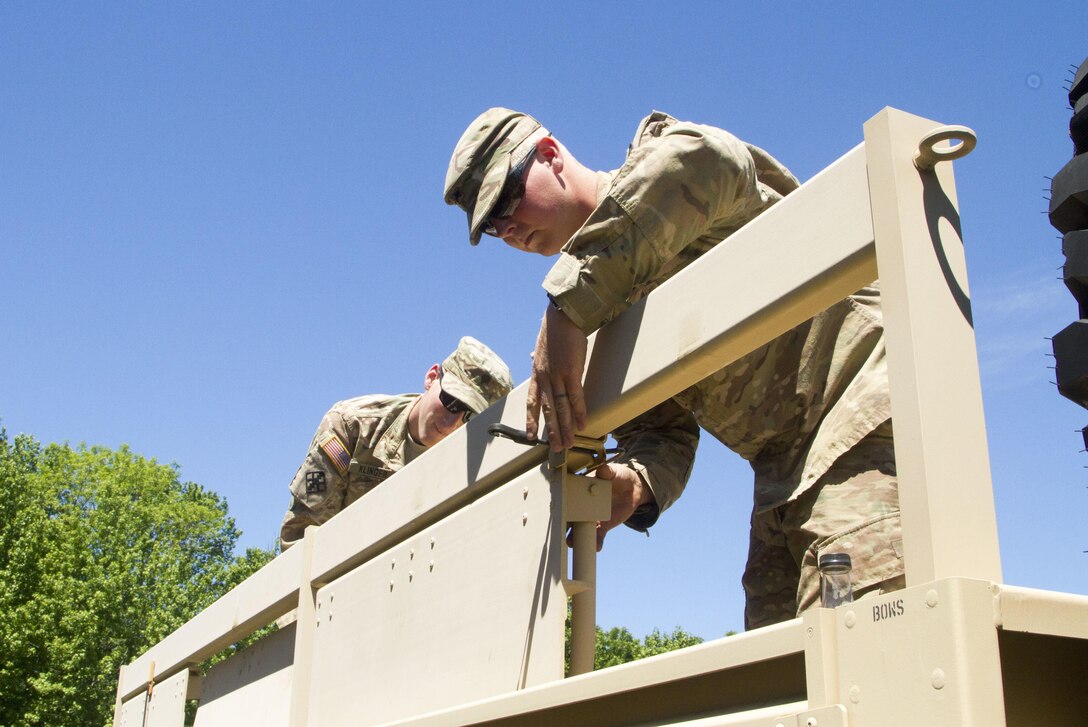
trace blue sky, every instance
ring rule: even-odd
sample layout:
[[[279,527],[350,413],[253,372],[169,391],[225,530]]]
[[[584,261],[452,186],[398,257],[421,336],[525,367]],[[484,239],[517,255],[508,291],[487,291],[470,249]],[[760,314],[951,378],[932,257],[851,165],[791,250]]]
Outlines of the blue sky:
[[[1088,460],[1079,433],[1088,413],[1057,395],[1047,339],[1077,318],[1077,306],[1060,281],[1061,242],[1045,216],[1047,180],[1071,158],[1065,85],[1087,53],[1082,2],[1050,2],[1044,10],[1005,2],[869,8],[859,3],[780,3],[772,7],[681,1],[670,3],[559,3],[521,8],[508,3],[0,3],[0,421],[10,436],[24,431],[42,440],[132,447],[225,496],[248,545],[273,546],[288,498],[287,488],[323,412],[332,402],[360,394],[417,391],[428,366],[444,357],[462,334],[474,334],[507,358],[517,381],[524,380],[545,297],[539,285],[550,263],[492,242],[469,248],[463,214],[441,202],[446,161],[463,128],[482,109],[499,104],[533,113],[590,167],[616,168],[640,118],[653,109],[721,127],[771,151],[805,181],[862,140],[862,123],[886,105],[977,131],[978,149],[956,165],[1006,583],[1088,593]],[[677,626],[709,638],[742,626],[741,572],[746,552],[752,476],[746,465],[705,435],[688,492],[647,538],[627,530],[611,535],[600,562],[599,621],[640,632]]]

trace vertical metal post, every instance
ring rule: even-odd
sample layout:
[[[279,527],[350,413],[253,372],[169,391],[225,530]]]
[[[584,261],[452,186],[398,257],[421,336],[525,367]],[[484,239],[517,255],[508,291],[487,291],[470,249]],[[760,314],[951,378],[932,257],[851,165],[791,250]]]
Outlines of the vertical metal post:
[[[301,542],[293,547],[303,548],[295,626],[295,640],[292,671],[292,683],[288,724],[292,727],[304,727],[308,724],[309,702],[316,623],[316,590],[311,582],[311,567],[314,544],[317,526],[308,526]]]
[[[814,608],[803,613],[806,692],[809,708],[818,708],[836,704],[842,701],[839,692],[838,654],[836,635],[836,618],[834,609]]]
[[[1001,571],[980,385],[956,193],[950,162],[922,171],[913,164],[922,138],[939,127],[938,123],[889,108],[873,117],[863,126],[877,260],[881,285],[903,533],[907,585],[914,585],[957,575],[1000,582]]]
[[[573,566],[571,578],[565,582],[566,592],[571,598],[571,653],[568,677],[593,671],[595,661],[596,611],[596,525],[598,521],[607,520],[611,513],[611,481],[576,475],[574,472],[592,463],[604,461],[604,441],[579,437],[575,449],[558,453],[549,453],[548,466],[554,477],[560,478],[562,498],[561,509],[563,522],[570,524]]]
[[[115,706],[113,720],[113,727],[119,727],[121,722],[122,706],[122,689],[124,681],[124,676],[126,665],[122,664],[119,670],[118,681],[115,699]]]
[[[593,670],[595,657],[596,536],[596,522],[573,522],[572,527],[573,563],[572,577],[581,590],[574,594],[572,598],[570,676],[587,673]]]
[[[156,662],[152,660],[149,667],[149,673],[147,689],[144,699],[144,708],[142,720],[143,727],[147,727],[147,724],[151,706],[151,702],[155,684],[155,666]]]

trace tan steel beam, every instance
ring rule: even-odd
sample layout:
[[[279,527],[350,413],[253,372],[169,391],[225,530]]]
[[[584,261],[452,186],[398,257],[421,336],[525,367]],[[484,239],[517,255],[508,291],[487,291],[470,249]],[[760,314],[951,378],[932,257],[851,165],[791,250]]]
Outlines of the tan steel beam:
[[[597,438],[877,279],[864,151],[860,146],[847,153],[777,205],[748,224],[597,333],[585,383],[589,419],[588,435]]]
[[[687,714],[690,718],[774,706],[774,714],[789,714],[804,708],[804,639],[801,619],[797,619],[673,652],[395,723],[403,727],[440,727],[475,724],[531,726],[535,725],[594,726],[609,724],[660,724]]]
[[[1088,596],[1001,585],[998,589],[997,626],[1005,631],[1018,631],[1088,640]],[[1085,686],[1088,693],[1088,673],[1085,673]]]
[[[919,171],[913,162],[921,138],[940,124],[892,109],[886,109],[865,123],[865,142],[877,259],[880,273],[904,542],[904,558],[908,586],[956,576],[1001,582],[1001,570],[980,384],[958,207],[951,164],[940,163],[931,171]]]

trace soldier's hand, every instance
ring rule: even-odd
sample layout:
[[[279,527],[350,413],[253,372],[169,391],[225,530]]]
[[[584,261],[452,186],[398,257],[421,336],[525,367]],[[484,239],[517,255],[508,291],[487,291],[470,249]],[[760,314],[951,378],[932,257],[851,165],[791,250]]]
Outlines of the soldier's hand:
[[[542,412],[551,449],[557,452],[573,446],[575,433],[586,427],[586,412],[581,380],[585,364],[587,345],[586,336],[567,316],[553,306],[549,306],[544,316],[533,356],[533,367],[527,395],[526,430],[530,437],[538,437],[540,430],[540,416]]]

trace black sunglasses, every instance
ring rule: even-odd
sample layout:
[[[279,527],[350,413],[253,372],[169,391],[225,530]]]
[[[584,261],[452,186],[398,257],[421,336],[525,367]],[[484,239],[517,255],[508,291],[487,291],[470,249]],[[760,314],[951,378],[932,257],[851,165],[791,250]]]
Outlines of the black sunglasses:
[[[462,421],[467,423],[471,418],[474,413],[465,403],[446,392],[441,386],[441,376],[439,379],[439,399],[444,408],[450,413],[456,415],[460,414],[462,417]]]
[[[506,178],[502,191],[491,212],[482,230],[486,234],[498,237],[493,220],[503,220],[512,216],[525,193],[525,179],[528,170],[536,156],[536,146],[533,145],[526,156],[519,163],[512,167]]]

